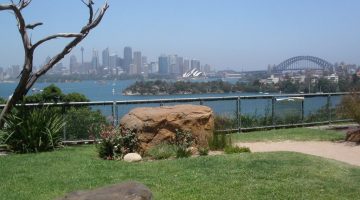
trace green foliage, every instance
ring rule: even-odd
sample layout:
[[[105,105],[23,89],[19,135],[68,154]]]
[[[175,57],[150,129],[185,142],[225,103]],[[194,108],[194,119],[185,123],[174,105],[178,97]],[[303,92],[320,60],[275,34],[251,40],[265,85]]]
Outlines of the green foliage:
[[[353,119],[356,123],[360,124],[360,94],[355,92],[354,92],[351,94],[343,97],[339,108],[339,114],[341,114],[346,117]]]
[[[237,134],[231,134],[232,139],[238,142],[251,142],[272,141],[284,141],[288,140],[299,141],[335,141],[344,140],[345,136],[345,133],[338,131],[327,130],[323,130],[308,128],[292,128],[288,129],[276,129],[263,131],[259,131]]]
[[[78,93],[70,93],[66,95],[65,95],[63,99],[64,102],[89,102],[89,100],[85,95]]]
[[[26,111],[25,109],[14,110],[7,118],[6,117],[4,130],[6,139],[4,141],[10,148],[12,150],[16,152],[21,153],[38,152],[52,150],[60,146],[62,130],[65,124],[63,118],[55,112],[48,108],[43,108],[41,109],[35,109],[30,111]]]
[[[228,145],[228,147],[227,145],[224,149],[224,152],[227,154],[242,153],[249,153],[251,152],[249,148],[247,147],[241,147]]]
[[[171,157],[175,157],[177,154],[177,150],[178,148],[174,145],[165,143],[161,143],[161,144],[155,146],[149,149],[146,153],[148,155],[152,158],[155,159],[166,159]]]
[[[98,154],[100,158],[105,159],[111,160],[122,156],[121,147],[122,149],[122,139],[121,135],[120,130],[112,126],[103,126],[100,135],[100,142],[101,143],[97,144],[97,148]]]
[[[200,156],[204,156],[208,155],[209,151],[209,148],[205,147],[199,147],[198,152],[199,150],[199,154]]]
[[[193,143],[194,138],[193,138],[191,133],[187,131],[176,130],[175,135],[175,143],[174,143],[177,147],[176,157],[179,158],[187,157],[191,156],[191,152],[188,149]]]
[[[106,118],[102,115],[100,111],[93,111],[89,108],[85,107],[82,107],[78,108],[70,108],[70,109],[66,111],[66,122],[67,120],[66,127],[66,139],[92,139],[97,137],[100,133],[102,125],[107,125],[107,123]]]
[[[125,154],[129,153],[134,152],[139,149],[138,148],[138,140],[136,136],[132,131],[128,130],[124,132],[121,132],[121,130],[112,126],[103,126],[100,133],[100,141],[97,145],[98,154],[100,158],[111,160],[114,159],[118,159],[122,158]]]
[[[224,133],[214,133],[212,140],[209,142],[209,146],[211,150],[223,150],[226,146],[231,145],[231,137],[229,136]]]
[[[27,96],[24,99],[26,103],[30,103],[57,102],[88,102],[89,100],[83,94],[75,93],[64,94],[61,90],[60,88],[53,84],[52,84],[42,90],[44,91],[43,92]]]
[[[176,158],[186,158],[191,156],[192,155],[190,150],[180,147],[178,147],[176,153]]]
[[[0,104],[6,104],[6,100],[4,98],[0,97]]]

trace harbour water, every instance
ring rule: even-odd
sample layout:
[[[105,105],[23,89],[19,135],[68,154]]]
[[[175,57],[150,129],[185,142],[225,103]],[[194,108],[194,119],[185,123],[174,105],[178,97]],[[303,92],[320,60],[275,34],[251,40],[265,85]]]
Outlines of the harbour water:
[[[139,95],[127,96],[122,94],[122,91],[127,87],[135,82],[135,80],[117,80],[113,81],[87,81],[64,83],[54,83],[65,93],[79,92],[83,94],[92,101],[118,101],[135,100],[158,99],[190,98],[218,97],[233,96],[248,96],[259,95],[259,93],[240,93],[242,92],[235,93],[213,94],[193,94],[171,95],[163,95],[145,96]],[[261,116],[266,114],[266,112],[271,112],[271,100],[265,99],[254,99],[250,100],[241,100],[241,112],[251,115],[256,115]],[[236,101],[222,101],[204,102],[204,105],[209,105],[217,114],[234,114],[236,110]],[[305,98],[304,103],[304,111],[305,115],[315,112],[325,106],[327,102],[327,97],[314,97],[312,98]],[[283,110],[283,112],[296,112],[301,113],[301,103],[297,102],[280,102],[276,103],[276,110]],[[7,99],[12,93],[17,83],[0,83],[0,97]],[[140,105],[126,105],[119,108],[119,114],[120,116],[126,113],[131,109]],[[40,90],[51,84],[52,83],[36,83],[33,89],[30,93],[31,94]],[[334,107],[340,102],[341,97],[336,96],[331,98],[331,106]],[[96,108],[106,113],[111,112],[111,107],[107,106],[107,107]],[[141,105],[142,106],[160,106],[156,104],[149,104],[147,105]],[[199,102],[193,102],[193,104],[199,104]],[[174,104],[166,104],[170,106]],[[234,79],[229,80],[234,82]],[[271,95],[278,95],[276,94],[268,94]]]

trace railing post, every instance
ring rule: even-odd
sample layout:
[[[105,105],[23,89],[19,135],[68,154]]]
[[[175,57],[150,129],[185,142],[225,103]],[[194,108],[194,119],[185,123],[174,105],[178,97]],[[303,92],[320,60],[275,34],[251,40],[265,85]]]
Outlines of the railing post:
[[[276,100],[274,95],[272,98],[272,125],[274,126],[276,124],[275,119],[275,102]]]
[[[63,141],[67,140],[66,139],[66,112],[64,104],[62,107],[62,113],[65,124],[63,128]]]
[[[116,110],[116,101],[113,101],[112,108],[112,114],[113,122],[113,126],[116,126],[116,113],[115,115],[116,111],[115,108]]]
[[[303,124],[304,122],[304,118],[305,114],[304,110],[304,106],[305,96],[304,98],[301,102],[301,120]]]
[[[240,97],[238,97],[236,103],[237,112],[236,110],[237,127],[239,132],[241,132],[241,106]]]
[[[200,105],[203,105],[204,103],[202,99],[200,99]]]
[[[327,104],[328,118],[328,123],[331,124],[332,119],[331,114],[332,116],[331,109],[331,94],[328,94],[327,99]]]

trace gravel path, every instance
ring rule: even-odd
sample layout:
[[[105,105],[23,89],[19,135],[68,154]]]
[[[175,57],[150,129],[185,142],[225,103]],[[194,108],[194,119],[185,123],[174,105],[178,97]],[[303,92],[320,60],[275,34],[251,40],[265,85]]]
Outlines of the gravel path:
[[[261,152],[284,151],[290,151],[319,156],[344,162],[350,164],[360,166],[360,145],[356,145],[355,143],[341,142],[327,142],[305,141],[304,142],[298,141],[284,141],[280,142],[252,142],[246,143],[240,142],[235,145],[249,147],[252,152]]]

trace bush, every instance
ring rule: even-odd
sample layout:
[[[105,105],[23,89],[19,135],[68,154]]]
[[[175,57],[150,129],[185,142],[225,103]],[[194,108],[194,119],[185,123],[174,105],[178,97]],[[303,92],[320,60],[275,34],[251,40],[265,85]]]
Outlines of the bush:
[[[342,115],[349,118],[353,119],[356,123],[360,124],[360,94],[355,92],[350,95],[344,96],[342,99],[339,110]]]
[[[179,158],[187,157],[191,156],[191,152],[187,149],[193,144],[193,138],[191,133],[187,131],[182,131],[176,130],[175,135],[175,144],[177,148],[176,157]]]
[[[48,108],[44,108],[40,109],[35,109],[28,111],[25,109],[14,109],[13,111],[5,120],[4,133],[2,137],[11,150],[19,153],[40,152],[45,151],[52,150],[60,146],[61,140],[62,128],[64,127],[65,123],[62,116]]]
[[[176,158],[186,158],[191,156],[191,151],[185,148],[179,147],[178,146],[176,153]]]
[[[231,137],[228,136],[224,133],[215,133],[213,136],[212,140],[209,143],[210,149],[213,150],[223,150],[226,146],[231,145]]]
[[[242,153],[249,153],[251,152],[249,148],[248,147],[244,147],[232,146],[228,145],[230,146],[226,146],[224,150],[225,153],[227,154]]]
[[[209,151],[209,148],[205,147],[199,147],[198,152],[199,150],[199,154],[200,156],[204,156],[208,155]]]
[[[134,152],[139,149],[138,148],[138,140],[136,136],[132,131],[128,130],[124,132],[121,132],[120,129],[116,128],[112,126],[103,126],[100,132],[100,141],[98,145],[97,143],[98,154],[100,158],[111,160],[116,159],[120,159],[125,155],[128,153]]]
[[[147,155],[155,159],[166,159],[171,157],[175,157],[177,154],[177,147],[174,145],[169,144],[165,143],[163,143],[158,145],[157,145],[148,150]]]
[[[122,145],[121,139],[121,135],[120,131],[112,126],[103,126],[100,135],[100,142],[97,146],[98,154],[100,158],[111,160],[122,156],[121,147],[122,149],[121,143]]]
[[[107,123],[106,118],[102,115],[100,111],[93,111],[89,108],[85,107],[80,107],[82,108],[70,108],[66,113],[66,139],[71,139],[69,140],[78,139],[89,139],[98,137],[100,133],[102,125],[107,125]]]

